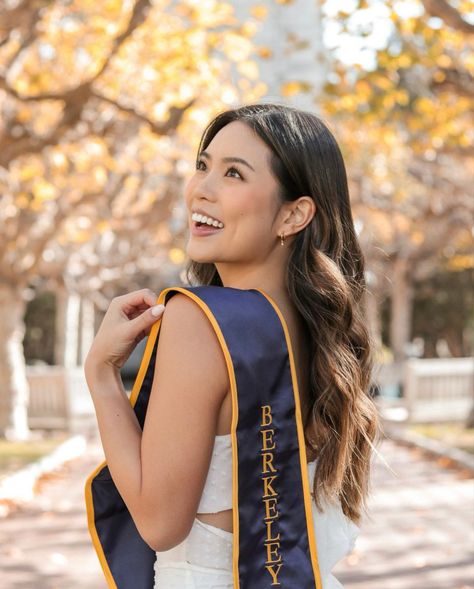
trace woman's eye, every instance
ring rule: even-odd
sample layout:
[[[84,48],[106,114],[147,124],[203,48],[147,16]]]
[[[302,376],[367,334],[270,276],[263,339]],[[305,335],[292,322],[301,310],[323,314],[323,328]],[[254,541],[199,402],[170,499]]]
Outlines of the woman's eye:
[[[231,167],[226,171],[228,172],[230,171],[237,172],[237,174],[238,174],[241,179],[242,177],[240,173],[239,170],[238,171],[235,167]]]
[[[229,167],[226,172],[226,174],[231,171],[234,172],[236,172],[240,178],[241,180],[242,178],[242,176],[240,172],[237,168],[233,167]],[[199,160],[196,164],[196,169],[198,170],[202,170],[206,168],[202,168],[201,165],[206,166],[205,162],[203,160]]]

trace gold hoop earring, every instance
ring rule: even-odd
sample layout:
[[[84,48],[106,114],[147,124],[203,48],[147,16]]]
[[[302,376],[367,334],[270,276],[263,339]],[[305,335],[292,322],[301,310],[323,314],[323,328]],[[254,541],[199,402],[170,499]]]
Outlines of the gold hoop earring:
[[[285,235],[283,233],[281,234],[280,235],[280,243],[283,247],[285,239]]]

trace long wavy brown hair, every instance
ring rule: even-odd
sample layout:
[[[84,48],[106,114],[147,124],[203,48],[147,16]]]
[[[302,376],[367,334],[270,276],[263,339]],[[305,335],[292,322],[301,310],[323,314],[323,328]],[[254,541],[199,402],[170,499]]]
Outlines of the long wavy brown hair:
[[[313,113],[278,104],[263,104],[247,105],[218,114],[204,130],[198,150],[198,155],[205,150],[218,131],[231,122],[240,121],[252,128],[272,151],[271,168],[280,186],[281,202],[293,201],[302,195],[312,196],[316,205],[316,213],[310,223],[296,235],[292,243],[286,277],[286,285],[292,301],[306,322],[311,339],[310,408],[305,426],[306,443],[316,450],[317,460],[313,489],[316,505],[322,510],[321,499],[339,498],[344,514],[356,523],[360,522],[369,491],[371,452],[380,433],[377,412],[369,393],[372,368],[372,348],[363,313],[363,297],[366,287],[364,277],[364,260],[354,227],[344,161],[336,140],[322,120]],[[190,284],[223,285],[214,264],[190,261],[186,269],[186,277]]]

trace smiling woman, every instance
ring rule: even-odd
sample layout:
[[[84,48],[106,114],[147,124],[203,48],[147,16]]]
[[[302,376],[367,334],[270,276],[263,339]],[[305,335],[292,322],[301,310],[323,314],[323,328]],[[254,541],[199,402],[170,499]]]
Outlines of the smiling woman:
[[[223,228],[224,224],[220,221],[199,211],[194,211],[191,217],[192,222],[193,220],[192,230],[193,234],[201,235],[202,234],[206,234],[210,231],[217,231]]]
[[[268,257],[275,244],[271,239],[273,222],[281,222],[282,214],[277,220],[279,185],[270,168],[271,151],[249,126],[240,121],[234,121],[223,127],[216,135],[206,149],[199,152],[195,173],[186,186],[185,199],[189,210],[221,221],[225,227],[221,232],[194,231],[195,227],[191,224],[191,237],[187,246],[187,253],[193,261],[220,263],[221,272],[225,273],[232,263],[240,260],[249,263],[248,270],[255,274],[263,264],[269,269],[269,262],[281,268],[283,252],[276,251],[276,256]],[[301,199],[298,211],[308,222],[314,209],[311,199]],[[234,155],[229,155],[230,144]]]
[[[367,495],[371,454],[378,431],[376,411],[368,394],[371,365],[370,347],[360,304],[365,289],[363,260],[352,220],[344,163],[334,137],[315,114],[279,105],[258,103],[218,114],[205,130],[199,147],[195,173],[185,187],[184,196],[189,215],[188,280],[193,286],[167,288],[157,297],[142,291],[114,299],[86,360],[86,375],[94,403],[107,462],[98,467],[87,480],[86,495],[91,535],[110,587],[125,589],[260,589],[274,584],[305,589],[337,589],[342,587],[331,573],[333,566],[352,549]],[[147,334],[149,338],[129,403],[117,372],[136,342]]]

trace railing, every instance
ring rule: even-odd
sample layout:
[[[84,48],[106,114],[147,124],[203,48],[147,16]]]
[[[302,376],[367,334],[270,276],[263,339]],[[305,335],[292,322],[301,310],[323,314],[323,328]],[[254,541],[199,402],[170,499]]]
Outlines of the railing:
[[[93,403],[88,390],[82,367],[64,369],[66,368],[58,366],[27,366],[26,374],[30,389],[30,394],[28,410],[28,419],[29,427],[33,429],[64,429],[74,433],[79,432],[91,431],[97,427]]]
[[[474,360],[470,358],[453,358],[451,359],[411,359],[406,363],[404,391],[409,420],[415,422],[446,421],[466,420],[474,401]]]
[[[29,426],[33,429],[67,429],[69,424],[69,397],[66,391],[65,372],[64,368],[55,366],[27,366],[26,374],[30,389],[30,393],[28,409],[28,420]]]
[[[474,403],[474,358],[450,358],[448,359],[408,359],[405,363],[381,365],[374,370],[374,380],[380,393],[378,401],[383,413],[387,416],[399,416],[393,418],[420,423],[426,422],[465,421]]]
[[[380,365],[374,369],[374,380],[380,393],[377,399],[382,412],[385,416],[396,415],[398,420],[407,420],[415,422],[446,421],[465,421],[474,402],[474,360],[470,358],[455,358],[453,359],[409,359],[405,363]],[[28,413],[29,424],[32,429],[66,429],[73,432],[81,432],[97,428],[94,407],[85,380],[82,367],[65,369],[57,366],[27,366],[27,377],[30,387],[30,399]]]

